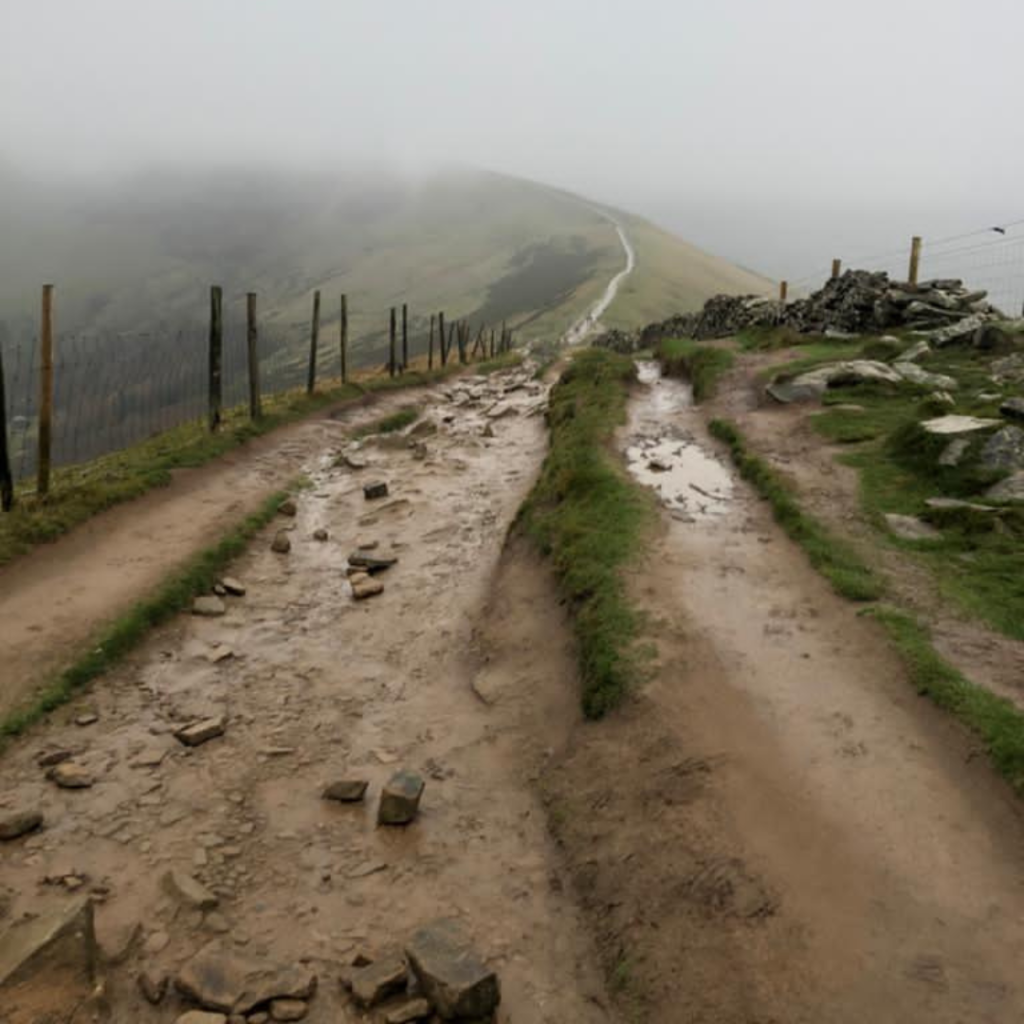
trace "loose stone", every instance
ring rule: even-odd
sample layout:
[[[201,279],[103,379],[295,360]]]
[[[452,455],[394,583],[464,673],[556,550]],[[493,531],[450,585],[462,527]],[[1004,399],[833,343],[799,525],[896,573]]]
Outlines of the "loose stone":
[[[420,776],[408,770],[401,770],[394,774],[382,791],[378,812],[378,823],[389,825],[404,825],[413,821],[417,814],[425,783]]]

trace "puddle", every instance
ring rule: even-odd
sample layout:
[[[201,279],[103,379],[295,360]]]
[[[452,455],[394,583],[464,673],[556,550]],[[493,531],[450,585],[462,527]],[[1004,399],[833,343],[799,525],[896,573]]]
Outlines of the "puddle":
[[[675,518],[692,521],[724,514],[730,507],[734,486],[730,470],[696,441],[673,417],[692,406],[692,391],[686,382],[662,377],[657,362],[638,360],[639,379],[646,387],[633,398],[630,413],[630,434],[625,453],[629,471],[639,482],[654,489]]]

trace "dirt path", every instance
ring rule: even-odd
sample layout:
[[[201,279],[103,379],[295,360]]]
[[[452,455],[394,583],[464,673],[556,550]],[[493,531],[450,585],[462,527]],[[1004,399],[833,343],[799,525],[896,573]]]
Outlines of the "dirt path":
[[[653,679],[628,710],[593,733],[579,732],[547,785],[561,839],[576,864],[577,891],[599,932],[602,952],[640,1019],[653,1022],[930,1022],[1007,1022],[1024,1020],[1024,989],[1018,971],[1024,949],[1024,826],[1018,806],[956,725],[913,694],[878,631],[831,591],[775,526],[766,507],[738,480],[724,480],[705,464],[713,448],[680,383],[663,381],[637,399],[623,442],[641,462],[652,457],[670,467],[654,473],[673,511],[634,581],[636,595],[653,616],[659,653]],[[699,492],[688,487],[678,465],[695,462]],[[670,500],[680,483],[686,502]]]
[[[59,712],[47,733],[22,740],[5,756],[3,808],[40,807],[47,817],[43,832],[3,847],[2,879],[13,920],[69,901],[62,878],[83,877],[83,890],[109,894],[97,909],[97,929],[110,950],[136,925],[141,934],[123,966],[111,969],[108,994],[112,1022],[172,1021],[184,1008],[176,995],[152,1008],[135,989],[135,976],[145,967],[173,973],[209,941],[259,962],[307,961],[321,978],[307,1021],[361,1020],[343,999],[338,970],[361,947],[379,951],[405,942],[416,927],[442,914],[460,919],[501,979],[504,996],[499,1021],[598,1024],[609,1020],[596,959],[563,885],[534,782],[553,748],[579,718],[572,672],[550,685],[547,646],[565,643],[560,611],[542,577],[506,564],[495,604],[487,605],[506,532],[546,448],[542,390],[521,373],[452,385],[451,397],[430,402],[426,459],[415,460],[405,438],[367,446],[372,466],[360,472],[320,467],[300,499],[289,556],[269,551],[269,531],[232,570],[248,587],[223,618],[180,617],[78,703]],[[419,820],[406,828],[375,827],[380,786],[401,766],[420,772],[427,783]],[[347,556],[360,542],[376,542],[400,561],[383,575],[384,594],[354,603],[344,572]],[[96,778],[91,789],[58,790],[35,761],[40,748],[67,748]],[[220,897],[216,911],[190,910],[168,895],[160,880],[170,868],[194,876]],[[352,775],[370,780],[367,804],[347,806],[319,799],[323,784]],[[187,721],[226,715],[226,734],[193,749],[169,734]],[[308,428],[290,442],[298,459],[337,441],[336,427],[326,424]],[[551,639],[523,651],[514,631],[541,613]],[[378,503],[364,500],[361,483],[370,476],[389,480],[392,494]],[[85,709],[99,717],[91,726],[73,724]],[[0,1018],[19,1022],[8,996]],[[319,527],[331,533],[326,544],[310,538]]]
[[[199,469],[176,471],[171,485],[100,514],[52,544],[44,545],[0,571],[0,649],[5,657],[0,682],[0,716],[27,701],[35,690],[77,655],[95,631],[153,592],[174,568],[222,536],[234,524],[256,509],[264,498],[335,452],[354,424],[375,419],[400,406],[419,402],[425,392],[416,389],[374,396],[372,401],[323,413],[260,438]]]

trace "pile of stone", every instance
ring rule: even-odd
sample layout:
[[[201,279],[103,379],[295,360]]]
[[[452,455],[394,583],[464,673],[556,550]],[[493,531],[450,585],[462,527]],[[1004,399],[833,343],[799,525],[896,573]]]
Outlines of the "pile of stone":
[[[623,355],[631,355],[640,348],[638,335],[617,329],[612,329],[597,335],[592,342],[593,347],[605,348]]]
[[[972,334],[989,321],[1005,318],[987,299],[986,291],[967,289],[959,279],[937,279],[915,284],[891,282],[887,273],[851,270],[827,282],[825,286],[807,298],[784,303],[757,296],[714,296],[699,313],[677,316],[645,328],[640,334],[640,348],[652,345],[664,337],[692,337],[698,339],[726,337],[750,327],[786,327],[802,333],[875,333],[899,327],[927,330],[953,328],[965,321],[968,327],[958,336]]]
[[[357,955],[350,966],[342,971],[341,981],[361,1010],[377,1010],[385,1024],[404,1024],[431,1019],[434,1014],[446,1021],[483,1022],[492,1021],[500,1001],[500,985],[496,974],[486,966],[473,949],[462,927],[452,919],[440,919],[416,931],[405,947],[404,955],[396,952],[376,957],[363,953]]]
[[[360,601],[379,595],[385,590],[383,584],[377,577],[397,563],[397,558],[378,556],[370,553],[377,547],[376,543],[371,543],[348,555],[348,565],[346,570],[354,599]]]

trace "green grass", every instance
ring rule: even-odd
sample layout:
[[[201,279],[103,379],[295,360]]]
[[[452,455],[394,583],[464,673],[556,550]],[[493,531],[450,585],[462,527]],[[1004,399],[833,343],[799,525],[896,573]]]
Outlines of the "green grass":
[[[734,365],[735,359],[733,352],[718,345],[701,344],[689,339],[671,338],[661,340],[656,350],[656,357],[665,375],[686,377],[692,384],[694,401],[698,403],[714,396],[719,378]]]
[[[359,438],[377,434],[382,434],[398,432],[415,422],[421,414],[421,408],[417,406],[407,406],[389,415],[361,426],[353,432],[353,436]]]
[[[838,594],[855,601],[871,601],[880,598],[884,588],[881,580],[849,545],[832,535],[823,527],[802,511],[785,482],[766,462],[750,451],[737,427],[728,421],[716,419],[710,423],[711,434],[728,444],[733,459],[743,477],[748,480],[771,505],[775,519],[792,539],[802,547],[814,567],[828,579]]]
[[[287,493],[279,492],[268,497],[256,512],[227,532],[218,543],[198,554],[166,580],[153,596],[141,602],[101,631],[78,660],[63,672],[27,706],[8,715],[0,721],[0,748],[12,737],[20,734],[47,714],[70,700],[90,682],[113,666],[145,637],[150,630],[189,606],[195,596],[210,590],[229,564],[244,551],[248,543],[275,515]]]
[[[622,570],[639,554],[644,526],[654,514],[647,494],[631,482],[608,447],[616,426],[624,421],[629,388],[636,375],[632,359],[599,348],[580,351],[552,390],[549,415],[551,446],[538,480],[520,512],[519,522],[553,564],[562,591],[571,606],[581,668],[583,710],[588,717],[600,718],[614,708],[628,691],[639,670],[641,617],[627,596]]]
[[[1024,794],[1024,713],[1009,701],[972,683],[942,658],[934,649],[928,632],[914,620],[900,611],[884,607],[877,607],[868,611],[884,628],[907,669],[912,683],[920,694],[926,695],[940,707],[950,712],[982,739],[997,771],[1005,777],[1018,795]]]

